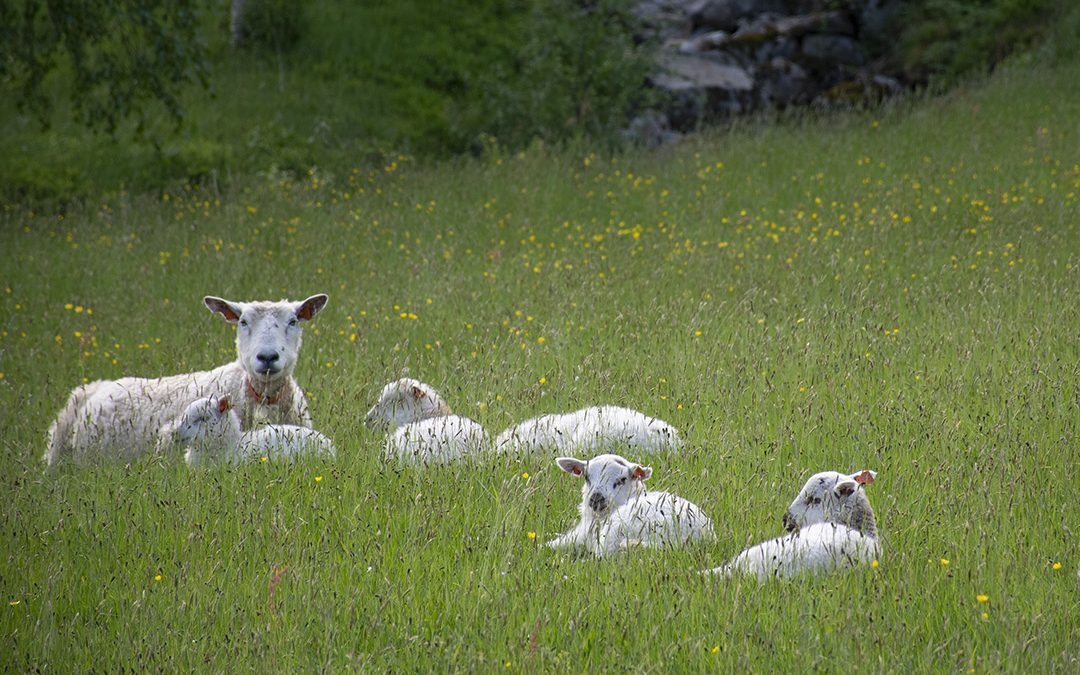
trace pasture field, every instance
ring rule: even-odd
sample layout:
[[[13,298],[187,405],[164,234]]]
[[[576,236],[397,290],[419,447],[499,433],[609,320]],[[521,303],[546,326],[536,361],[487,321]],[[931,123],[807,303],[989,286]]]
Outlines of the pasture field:
[[[125,196],[56,213],[10,204],[0,216],[0,486],[0,659],[3,670],[295,671],[310,670],[703,671],[1076,672],[1080,665],[1080,440],[1080,311],[1080,66],[1014,67],[950,96],[873,112],[740,128],[655,152],[612,157],[535,147],[526,153],[424,166],[403,157],[345,175],[253,176],[220,193],[208,189]],[[314,419],[339,447],[338,461],[189,471],[176,456],[43,471],[44,433],[71,388],[83,380],[207,369],[233,358],[233,329],[202,307],[201,297],[299,299],[328,292],[331,302],[307,329],[297,376],[312,398]],[[556,554],[542,544],[575,522],[580,485],[546,457],[485,459],[427,471],[398,469],[380,460],[382,438],[361,424],[379,389],[403,370],[439,388],[457,411],[483,423],[492,435],[525,416],[601,403],[631,406],[672,422],[687,440],[682,453],[636,457],[655,469],[648,486],[690,498],[714,518],[717,541],[683,551],[637,551],[602,561]],[[719,581],[697,575],[752,543],[780,534],[782,513],[810,473],[866,468],[879,472],[869,491],[885,549],[877,567],[801,582]]]

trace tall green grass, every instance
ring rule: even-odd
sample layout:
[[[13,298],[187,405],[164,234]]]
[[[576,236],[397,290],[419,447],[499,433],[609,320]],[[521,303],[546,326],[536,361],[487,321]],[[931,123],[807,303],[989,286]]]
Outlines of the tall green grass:
[[[11,206],[0,220],[0,427],[3,495],[0,624],[6,669],[271,670],[693,670],[1070,671],[1080,658],[1077,428],[1080,145],[1080,66],[1006,70],[983,87],[892,111],[733,131],[656,153],[611,158],[587,153],[526,153],[421,167],[404,157],[348,174],[250,177],[227,189],[126,196],[56,214]],[[339,447],[339,460],[189,472],[176,456],[43,472],[44,431],[72,387],[87,379],[158,375],[212,367],[233,357],[231,329],[200,306],[201,296],[296,299],[323,290],[332,302],[308,329],[297,374],[312,399],[314,418]],[[639,457],[655,469],[649,485],[692,499],[716,520],[716,542],[682,551],[635,552],[602,561],[557,555],[541,544],[574,522],[579,485],[546,458],[487,459],[426,471],[397,469],[380,461],[382,439],[360,423],[381,386],[404,369],[441,389],[457,411],[481,421],[492,434],[525,416],[607,402],[638,408],[680,427],[688,444],[680,454]],[[779,531],[781,514],[807,476],[822,469],[879,471],[868,495],[878,514],[884,549],[879,568],[789,583],[719,582],[696,573]]]

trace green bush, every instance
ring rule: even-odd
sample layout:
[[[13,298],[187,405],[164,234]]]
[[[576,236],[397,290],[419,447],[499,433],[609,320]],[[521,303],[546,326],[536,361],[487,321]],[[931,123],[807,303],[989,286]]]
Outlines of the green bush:
[[[62,202],[82,196],[86,189],[86,183],[82,174],[78,169],[70,165],[64,164],[57,166],[43,164],[31,158],[17,156],[8,158],[0,167],[0,203],[7,205],[22,203]]]
[[[226,172],[232,165],[232,151],[230,146],[203,138],[190,138],[170,145],[163,149],[161,155],[161,164],[166,178],[182,180],[189,183],[198,184],[217,178]]]
[[[906,4],[902,16],[897,54],[903,66],[913,78],[946,85],[969,73],[984,72],[1013,52],[1030,44],[1049,30],[1058,7],[1052,0],[914,0]]]
[[[243,24],[243,44],[253,47],[279,53],[289,51],[299,43],[305,31],[306,25],[304,9],[306,3],[292,0],[246,0],[245,4]]]
[[[473,95],[459,102],[458,130],[472,141],[488,135],[511,147],[521,147],[533,141],[557,142],[581,136],[605,144],[614,143],[632,111],[649,95],[643,84],[652,67],[650,45],[635,45],[631,4],[610,0],[583,3],[578,0],[553,0],[533,2],[522,20],[519,38],[513,41],[505,60],[491,63],[486,70],[464,74]]]

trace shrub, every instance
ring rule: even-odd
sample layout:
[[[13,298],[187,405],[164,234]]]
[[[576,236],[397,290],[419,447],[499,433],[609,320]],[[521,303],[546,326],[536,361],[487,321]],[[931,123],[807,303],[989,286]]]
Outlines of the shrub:
[[[901,20],[898,56],[903,66],[914,79],[926,80],[945,86],[968,73],[986,71],[1014,51],[1031,43],[1052,25],[1050,18],[1056,11],[1052,0],[914,0],[905,6]]]
[[[304,11],[305,3],[292,0],[245,0],[242,27],[242,43],[251,47],[278,53],[290,51],[299,41],[304,34],[306,26]]]
[[[614,143],[632,111],[649,95],[643,84],[652,67],[651,45],[635,45],[632,4],[610,0],[583,2],[579,0],[543,0],[532,3],[521,25],[519,39],[514,41],[504,61],[492,63],[486,71],[465,74],[472,96],[460,102],[458,128],[477,140],[484,133],[511,147],[521,147],[535,140],[556,141],[583,136],[605,144]]]

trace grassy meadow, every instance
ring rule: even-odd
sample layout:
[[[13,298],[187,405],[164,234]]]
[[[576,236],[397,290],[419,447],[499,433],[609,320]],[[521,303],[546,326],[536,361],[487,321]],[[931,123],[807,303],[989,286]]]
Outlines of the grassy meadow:
[[[1080,368],[1080,65],[1003,68],[990,82],[886,110],[737,128],[653,153],[612,156],[532,147],[528,152],[431,165],[402,157],[349,172],[250,176],[226,188],[122,196],[57,212],[10,204],[0,215],[0,460],[2,467],[0,634],[3,670],[293,671],[298,670],[719,671],[1074,672],[1080,667],[1080,443],[1077,438]],[[202,307],[201,297],[299,299],[328,292],[331,303],[307,329],[297,376],[311,398],[316,426],[336,440],[338,461],[189,471],[178,457],[147,457],[131,465],[66,466],[48,475],[40,462],[47,427],[74,385],[91,379],[170,374],[220,365],[233,357],[233,329]],[[602,561],[559,555],[542,544],[574,523],[580,485],[547,458],[478,460],[431,470],[402,470],[381,461],[382,438],[361,424],[381,387],[404,370],[438,388],[458,412],[482,422],[492,435],[520,418],[604,402],[634,407],[675,424],[687,440],[684,452],[634,458],[654,467],[650,488],[675,492],[701,505],[716,523],[716,542],[680,551],[638,551]],[[885,549],[877,568],[790,583],[722,582],[696,574],[781,531],[781,515],[806,478],[819,470],[877,470],[870,494]]]

